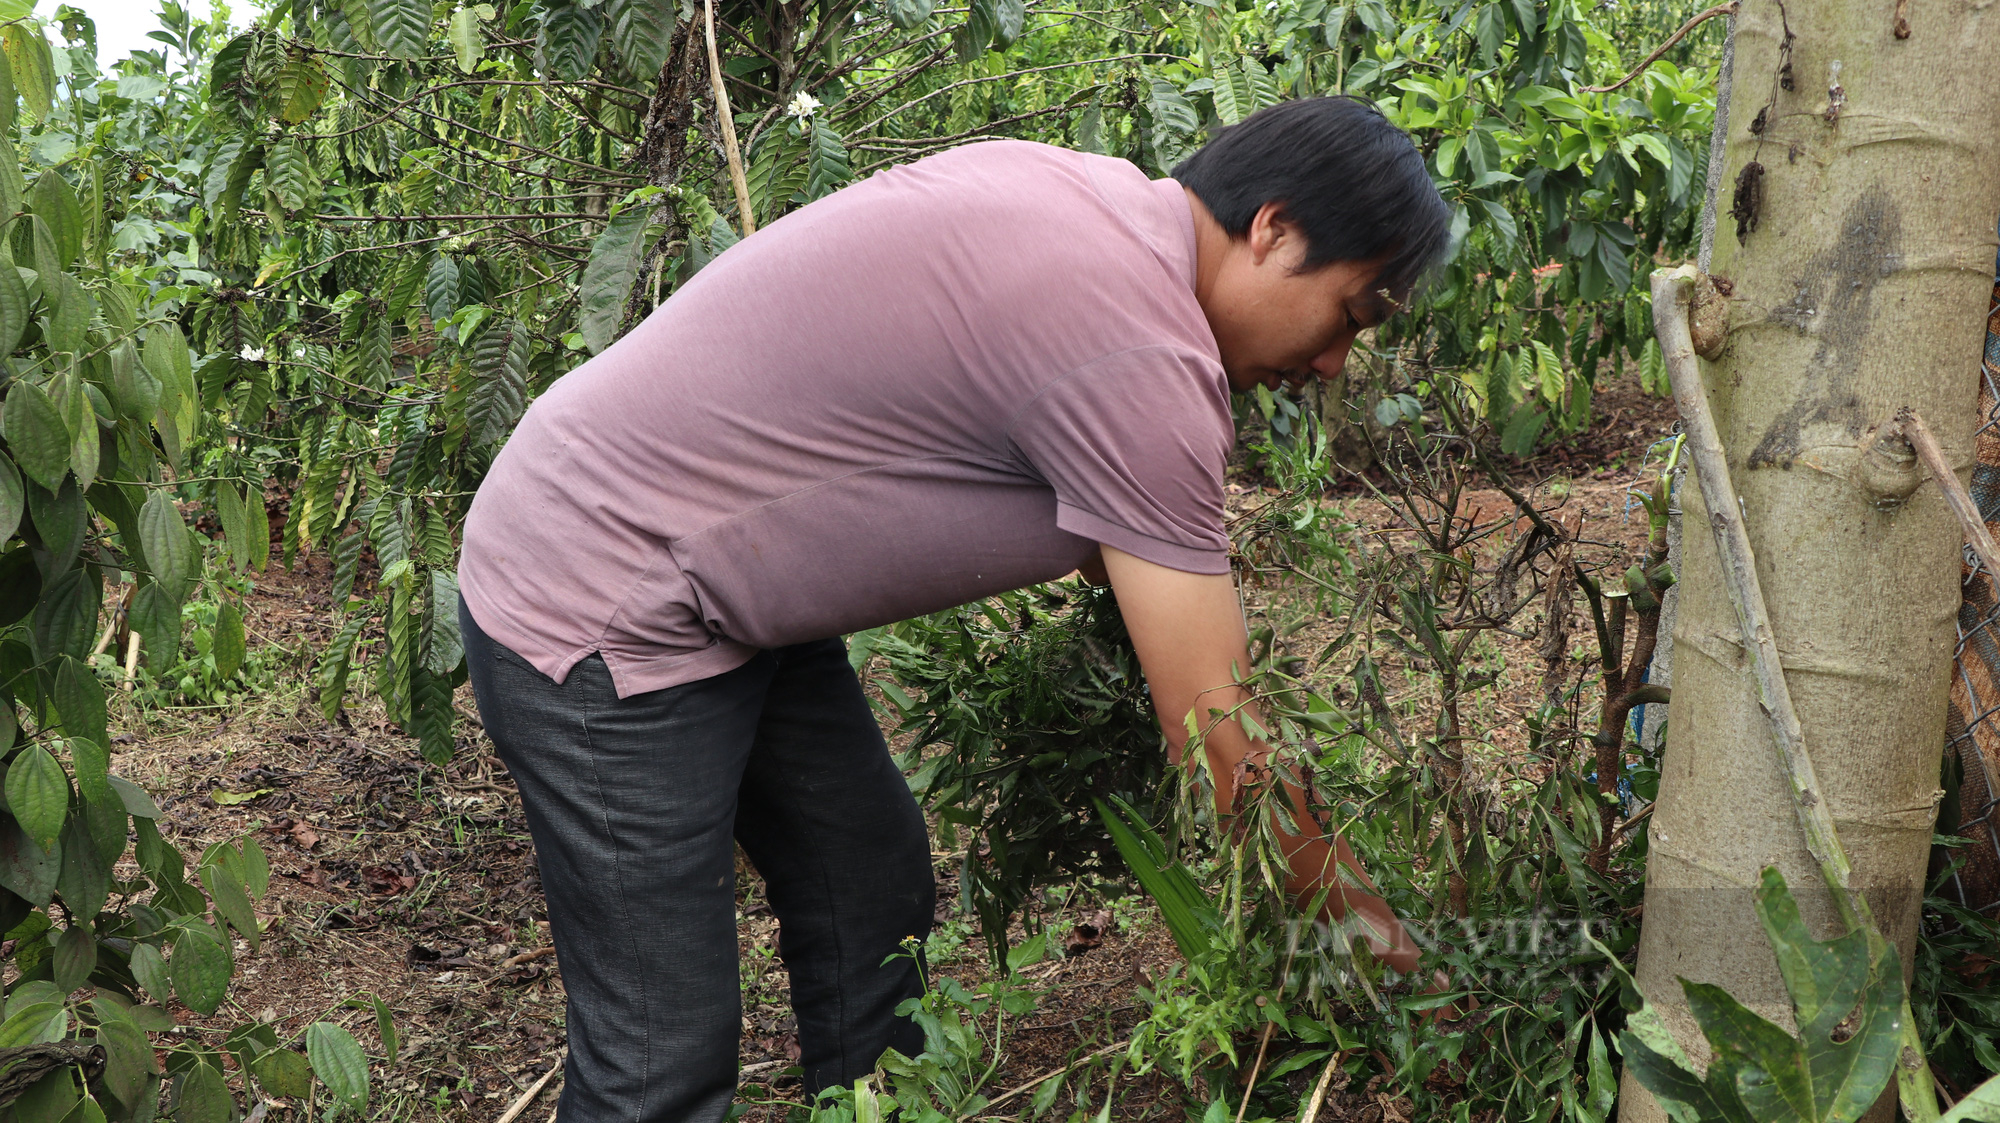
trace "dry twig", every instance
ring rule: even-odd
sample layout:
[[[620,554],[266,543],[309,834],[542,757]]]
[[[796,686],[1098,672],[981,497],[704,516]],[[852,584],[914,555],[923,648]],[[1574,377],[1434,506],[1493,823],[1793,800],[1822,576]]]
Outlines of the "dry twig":
[[[496,1123],[513,1123],[528,1107],[549,1083],[554,1078],[563,1071],[566,1054],[566,1048],[559,1051],[554,1065],[516,1099]]]
[[[1976,504],[1950,464],[1938,440],[1915,410],[1905,406],[1897,415],[1898,424],[1918,458],[1936,481],[1948,505],[1961,524],[1967,544],[1971,547],[1990,576],[2000,582],[2000,553]]]

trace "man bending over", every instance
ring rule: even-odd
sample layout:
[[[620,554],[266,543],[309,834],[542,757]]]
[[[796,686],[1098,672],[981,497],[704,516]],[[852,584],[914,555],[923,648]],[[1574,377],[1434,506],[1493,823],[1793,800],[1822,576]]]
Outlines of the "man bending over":
[[[1253,115],[1156,182],[1125,161],[1012,140],[977,143],[881,172],[779,220],[717,258],[625,337],[538,399],[493,465],[470,510],[460,571],[463,629],[479,711],[526,805],[570,1005],[561,1123],[718,1123],[735,1090],[740,1015],[733,854],[738,842],[765,879],[788,970],[808,1093],[870,1072],[885,1047],[919,1053],[923,1036],[895,1007],[920,989],[915,963],[889,957],[932,925],[933,876],[925,823],[873,719],[839,636],[1065,575],[1102,559],[1172,751],[1179,756],[1190,710],[1232,707],[1250,660],[1223,527],[1223,470],[1234,439],[1229,393],[1339,375],[1355,334],[1381,321],[1447,247],[1448,213],[1411,142],[1364,101],[1331,97],[1287,102]],[[1402,972],[1415,968],[1417,949],[1379,896],[1338,886],[1336,862],[1360,875],[1344,842],[1291,838],[1291,889],[1366,920],[1375,953]],[[1225,721],[1204,738],[1219,800],[1229,808],[1238,761],[1265,750]]]

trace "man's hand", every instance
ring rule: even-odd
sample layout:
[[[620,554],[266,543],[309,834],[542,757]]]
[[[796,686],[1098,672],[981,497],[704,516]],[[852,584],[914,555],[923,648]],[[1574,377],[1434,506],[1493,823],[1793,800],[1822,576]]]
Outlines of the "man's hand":
[[[1236,715],[1245,714],[1260,729],[1263,720],[1237,681],[1250,670],[1247,636],[1237,595],[1230,576],[1192,574],[1166,568],[1104,545],[1099,551],[1146,677],[1173,762],[1180,765],[1188,736],[1186,714],[1195,713],[1216,791],[1219,815],[1229,816],[1235,806],[1235,779],[1241,767],[1261,767],[1271,754],[1269,746],[1246,735]],[[1409,934],[1363,872],[1344,840],[1326,838],[1306,809],[1305,795],[1290,776],[1281,779],[1305,835],[1293,835],[1279,825],[1277,833],[1291,869],[1285,887],[1303,902],[1326,890],[1325,912],[1336,921],[1353,912],[1375,955],[1402,973],[1414,972],[1420,955]],[[1218,710],[1229,716],[1216,721],[1209,711]]]

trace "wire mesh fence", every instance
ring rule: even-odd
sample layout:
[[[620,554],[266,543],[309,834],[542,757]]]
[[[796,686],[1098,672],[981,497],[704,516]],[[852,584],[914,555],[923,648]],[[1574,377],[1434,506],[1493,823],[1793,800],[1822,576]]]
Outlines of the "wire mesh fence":
[[[1969,548],[1965,551],[1963,599],[1957,622],[1956,660],[1947,728],[1948,749],[1955,759],[1947,761],[1948,777],[1956,779],[1956,833],[1970,843],[1939,854],[1940,863],[1954,865],[1945,886],[1963,905],[1988,914],[2000,913],[2000,596],[1996,596],[1996,575],[1986,572]],[[1970,490],[1990,530],[2000,535],[2000,282],[1997,278],[1981,365],[1981,385],[1975,463]]]

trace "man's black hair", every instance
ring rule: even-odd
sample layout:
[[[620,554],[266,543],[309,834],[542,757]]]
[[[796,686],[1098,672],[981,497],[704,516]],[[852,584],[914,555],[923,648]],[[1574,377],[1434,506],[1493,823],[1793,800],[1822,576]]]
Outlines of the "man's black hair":
[[[1450,209],[1438,193],[1414,144],[1372,105],[1349,95],[1292,100],[1270,106],[1217,133],[1204,147],[1173,169],[1171,177],[1198,196],[1231,237],[1245,237],[1260,207],[1274,201],[1282,204],[1285,218],[1300,228],[1308,245],[1303,267],[1310,270],[1334,262],[1385,259],[1378,284],[1399,297],[1449,250]]]

